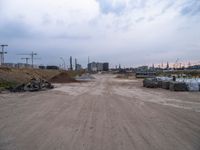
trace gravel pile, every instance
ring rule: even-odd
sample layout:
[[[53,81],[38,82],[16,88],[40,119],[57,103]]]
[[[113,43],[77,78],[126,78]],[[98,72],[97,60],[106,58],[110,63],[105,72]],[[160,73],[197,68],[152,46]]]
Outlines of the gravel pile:
[[[96,78],[89,74],[84,74],[80,76],[77,76],[75,79],[78,81],[90,81],[95,79]]]

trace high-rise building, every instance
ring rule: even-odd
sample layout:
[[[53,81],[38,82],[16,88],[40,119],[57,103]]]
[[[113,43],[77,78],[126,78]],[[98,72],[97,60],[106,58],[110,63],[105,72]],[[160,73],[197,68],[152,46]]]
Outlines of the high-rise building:
[[[109,63],[103,63],[103,71],[109,71]]]
[[[88,66],[88,71],[91,72],[105,71],[109,71],[109,63],[101,63],[97,62],[99,63],[93,62],[91,63],[89,63]]]

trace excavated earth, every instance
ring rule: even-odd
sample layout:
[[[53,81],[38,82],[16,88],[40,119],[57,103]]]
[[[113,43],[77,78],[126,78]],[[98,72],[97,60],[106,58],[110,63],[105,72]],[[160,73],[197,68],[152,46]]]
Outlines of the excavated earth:
[[[56,88],[52,90],[44,91],[33,93],[28,92],[24,93],[14,93],[0,94],[0,150],[200,150],[200,92],[173,92],[162,89],[151,89],[143,88],[141,80],[131,79],[133,80],[118,79],[111,75],[95,75],[95,79],[92,82],[60,84],[55,84]]]

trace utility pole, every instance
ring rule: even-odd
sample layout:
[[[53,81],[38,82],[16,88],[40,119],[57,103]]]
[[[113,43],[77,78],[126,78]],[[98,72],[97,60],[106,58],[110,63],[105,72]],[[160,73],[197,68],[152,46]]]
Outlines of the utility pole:
[[[9,45],[3,44],[1,45],[0,46],[2,47],[2,51],[0,52],[1,58],[1,65],[5,64],[4,63],[4,54],[6,54],[8,53],[4,51],[4,47],[7,47]]]

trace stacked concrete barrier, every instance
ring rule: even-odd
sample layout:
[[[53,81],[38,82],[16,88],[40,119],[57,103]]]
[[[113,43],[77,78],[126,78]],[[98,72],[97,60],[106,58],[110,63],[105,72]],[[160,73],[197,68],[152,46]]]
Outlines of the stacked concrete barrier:
[[[162,81],[162,88],[165,89],[169,89],[170,85],[170,82],[168,81]]]
[[[162,83],[163,81],[162,80],[158,80],[158,87],[161,88],[162,88]]]
[[[157,82],[156,78],[147,78],[143,80],[143,86],[149,88],[158,88],[158,80]]]
[[[187,84],[183,82],[179,82],[171,81],[170,84],[169,89],[172,91],[188,91]]]
[[[149,88],[161,88],[173,91],[188,91],[195,92],[200,91],[200,78],[177,78],[174,82],[173,78],[169,77],[157,77],[155,78],[148,78],[143,81],[143,86]]]
[[[186,83],[189,91],[190,91],[194,92],[199,91],[199,86],[198,82],[190,82]]]

